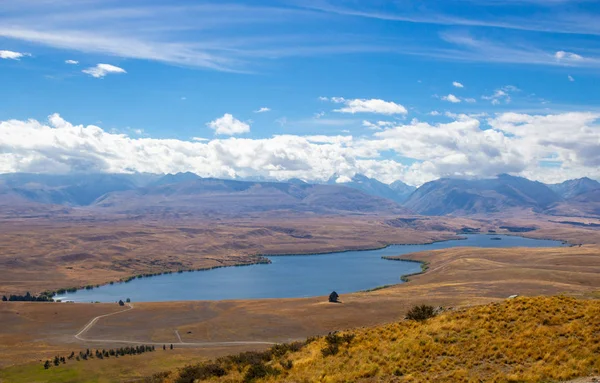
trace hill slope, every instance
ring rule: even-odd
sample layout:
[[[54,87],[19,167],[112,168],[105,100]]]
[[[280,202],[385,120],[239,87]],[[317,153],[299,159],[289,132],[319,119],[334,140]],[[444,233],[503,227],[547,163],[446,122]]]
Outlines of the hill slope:
[[[148,182],[157,176],[138,174],[92,174],[60,175],[13,173],[13,174],[0,174],[0,191],[13,194],[33,203],[75,206],[83,206],[88,205],[106,193],[134,189]]]
[[[438,215],[455,214],[459,215],[492,213],[502,211],[509,208],[520,208],[542,210],[562,199],[545,185],[539,182],[531,181],[524,178],[507,175],[500,175],[493,179],[468,180],[444,178],[424,184],[413,193],[404,205],[411,210],[417,213],[427,215]]]
[[[357,174],[348,182],[337,183],[336,176],[332,177],[327,184],[336,185],[334,184],[341,185],[362,191],[363,192],[370,195],[391,200],[402,204],[415,189],[414,187],[405,184],[401,181],[397,181],[390,185],[385,184],[375,179],[367,177],[361,174]]]
[[[600,183],[596,181],[586,177],[578,179],[568,180],[559,184],[552,184],[548,185],[548,187],[563,198],[568,199],[573,198],[591,191],[600,189]]]
[[[578,300],[566,297],[516,298],[515,299],[468,309],[448,312],[423,322],[405,321],[343,333],[337,339],[337,353],[332,346],[336,337],[320,338],[299,344],[275,347],[264,353],[249,353],[223,358],[213,363],[190,367],[163,377],[155,376],[153,382],[192,381],[195,376],[212,381],[299,382],[524,382],[558,381],[594,374],[600,372],[600,359],[596,356],[600,348],[600,303],[596,300]]]
[[[407,211],[390,200],[368,195],[358,190],[341,186],[281,183],[269,182],[252,182],[205,178],[187,182],[163,184],[121,192],[116,192],[107,194],[94,203],[93,207],[115,211],[140,214],[150,212],[235,214],[268,211],[291,210],[297,212],[327,213],[342,212],[365,213],[383,212],[399,214]]]

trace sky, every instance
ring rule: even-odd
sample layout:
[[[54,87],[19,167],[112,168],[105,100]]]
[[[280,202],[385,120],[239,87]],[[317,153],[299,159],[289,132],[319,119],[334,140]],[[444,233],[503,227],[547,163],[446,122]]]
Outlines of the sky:
[[[440,177],[492,177],[503,172],[549,183],[586,176],[600,180],[600,3],[592,0],[451,0],[443,1],[323,0],[187,1],[145,0],[4,0],[0,2],[0,173],[23,172],[48,173],[148,172],[157,173],[195,172],[201,176],[228,178],[301,179],[317,183],[336,178],[340,183],[359,173],[389,183],[398,180],[417,186]]]

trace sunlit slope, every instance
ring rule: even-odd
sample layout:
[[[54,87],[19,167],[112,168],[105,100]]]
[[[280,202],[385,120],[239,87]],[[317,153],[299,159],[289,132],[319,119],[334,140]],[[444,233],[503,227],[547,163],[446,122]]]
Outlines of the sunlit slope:
[[[299,351],[272,358],[266,365],[274,368],[268,376],[252,380],[263,382],[517,382],[554,382],[597,373],[600,369],[600,300],[578,300],[566,297],[539,297],[535,298],[522,298],[456,311],[451,310],[424,322],[402,321],[382,326],[354,331],[355,337],[349,344],[343,343],[335,355],[324,356],[323,350],[328,345],[324,338],[311,342]],[[243,381],[250,367],[229,367],[226,375],[213,381]]]

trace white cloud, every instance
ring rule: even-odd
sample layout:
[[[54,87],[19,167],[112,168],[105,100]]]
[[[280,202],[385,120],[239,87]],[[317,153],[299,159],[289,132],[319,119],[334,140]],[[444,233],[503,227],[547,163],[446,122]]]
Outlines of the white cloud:
[[[455,87],[458,88],[464,88],[464,85],[462,83],[455,81],[451,84]]]
[[[567,77],[570,82],[574,82],[576,80],[570,75],[567,76]]]
[[[250,125],[239,120],[233,117],[233,115],[226,113],[221,117],[208,123],[207,122],[207,126],[214,130],[216,135],[234,135],[246,133],[250,133]]]
[[[21,60],[19,59],[26,56],[30,56],[30,54],[6,50],[0,50],[0,59],[4,59]]]
[[[382,99],[346,99],[342,97],[331,97],[333,98],[320,97],[320,100],[325,101],[331,101],[331,102],[345,105],[344,107],[334,110],[334,112],[355,114],[358,113],[368,113],[388,115],[395,115],[400,114],[404,115],[408,113],[406,109],[403,105],[394,102],[381,100]]]
[[[438,112],[440,111],[434,110],[428,113],[431,116],[438,116],[442,113]]]
[[[348,176],[340,176],[334,181],[339,184],[344,183],[348,183],[352,181],[352,179]]]
[[[271,109],[267,107],[262,107],[257,110],[253,112],[255,113],[263,113],[271,111]]]
[[[472,98],[465,98],[464,101],[468,103],[475,103],[477,102],[476,99]]]
[[[499,105],[503,103],[509,104],[512,100],[510,93],[521,91],[516,86],[508,85],[496,90],[495,90],[493,94],[487,96],[485,95],[480,98],[490,101],[492,105]]]
[[[375,123],[369,122],[371,121],[364,120],[362,123],[363,126],[368,128],[372,130],[381,130],[385,127],[390,127],[395,125],[395,123],[390,121],[378,121]]]
[[[446,96],[441,97],[442,100],[447,101],[453,103],[460,103],[461,101],[461,99],[456,96],[452,94],[449,94]]]
[[[577,54],[570,52],[561,51],[557,51],[555,54],[555,58],[560,61],[562,60],[567,61],[581,61],[585,59],[581,56]]]
[[[121,74],[128,73],[123,69],[113,65],[100,63],[93,67],[82,70],[82,72],[90,75],[96,78],[102,78],[109,74]]]
[[[57,114],[50,115],[48,123],[31,120],[14,120],[0,121],[0,173],[15,172],[134,172],[169,173],[191,171],[203,176],[218,177],[242,177],[259,176],[281,180],[295,178],[323,182],[333,176],[350,178],[358,172],[387,183],[400,179],[416,186],[436,178],[448,176],[492,176],[502,172],[521,175],[547,182],[557,182],[569,178],[585,176],[600,179],[600,113],[576,112],[560,114],[536,115],[517,113],[502,113],[487,119],[479,115],[449,114],[450,123],[435,124],[415,120],[400,124],[388,122],[371,136],[329,135],[308,136],[280,135],[262,139],[241,138],[209,139],[198,137],[188,141],[175,139],[154,139],[150,137],[112,133],[93,125],[73,125]],[[552,159],[554,167],[544,166],[548,159]]]
[[[79,61],[75,60],[74,60],[68,59],[70,60],[65,60],[66,65],[67,64],[74,65],[78,65],[79,63]]]

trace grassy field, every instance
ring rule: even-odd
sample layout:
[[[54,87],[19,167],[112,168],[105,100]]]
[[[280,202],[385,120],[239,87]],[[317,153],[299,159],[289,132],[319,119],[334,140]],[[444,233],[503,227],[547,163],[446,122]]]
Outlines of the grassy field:
[[[298,351],[274,352],[266,356],[237,358],[235,364],[223,359],[216,362],[226,373],[222,378],[211,377],[206,381],[233,382],[249,381],[262,382],[535,382],[555,382],[598,373],[600,369],[600,332],[600,300],[579,300],[559,296],[553,297],[519,298],[466,309],[452,310],[424,322],[400,321],[381,326],[351,331],[332,341],[321,338],[306,345]],[[167,377],[153,381],[176,382],[180,372],[174,372]],[[206,369],[198,368],[196,374],[206,374]]]
[[[427,273],[409,278],[411,282],[373,291],[343,295],[341,304],[328,304],[326,297],[237,301],[134,303],[134,310],[101,319],[86,334],[87,339],[102,339],[106,342],[82,342],[74,337],[93,317],[121,310],[116,304],[69,304],[0,302],[0,382],[28,382],[129,381],[156,372],[173,369],[194,361],[266,346],[204,347],[185,347],[178,345],[177,331],[184,342],[260,341],[289,342],[334,331],[386,325],[397,322],[412,305],[423,303],[448,307],[466,307],[500,301],[513,294],[528,296],[565,294],[583,298],[599,298],[600,279],[600,230],[553,223],[539,217],[501,218],[485,221],[448,218],[441,219],[423,218],[409,222],[386,217],[330,218],[299,221],[287,220],[219,222],[210,224],[199,222],[175,225],[166,223],[132,223],[50,226],[35,227],[13,223],[0,234],[0,287],[8,292],[39,291],[49,288],[105,282],[138,273],[163,270],[172,267],[194,268],[243,263],[252,252],[268,253],[305,252],[378,247],[390,243],[413,243],[453,237],[462,227],[476,227],[486,232],[507,224],[537,229],[524,234],[529,237],[561,239],[585,245],[552,249],[483,249],[459,248],[406,255],[406,259],[428,262]],[[176,344],[172,353],[159,352],[113,360],[96,360],[78,363],[72,361],[57,369],[43,370],[43,360],[87,348],[109,348],[123,346],[111,340]],[[94,256],[71,257],[80,253]]]

